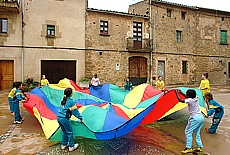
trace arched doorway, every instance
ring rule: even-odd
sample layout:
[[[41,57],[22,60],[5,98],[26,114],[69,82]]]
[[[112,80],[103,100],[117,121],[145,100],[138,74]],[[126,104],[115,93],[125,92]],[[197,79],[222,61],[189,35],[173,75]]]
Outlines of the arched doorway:
[[[129,76],[131,80],[133,83],[133,85],[138,85],[144,83],[148,82],[147,81],[147,58],[143,57],[135,56],[129,58]]]

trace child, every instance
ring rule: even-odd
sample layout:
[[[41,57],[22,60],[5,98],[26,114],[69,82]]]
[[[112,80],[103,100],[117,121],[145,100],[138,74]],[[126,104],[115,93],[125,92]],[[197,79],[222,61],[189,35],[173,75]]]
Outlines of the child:
[[[8,95],[8,100],[10,108],[10,112],[13,116],[14,114],[13,108],[14,102],[13,101],[15,90],[16,92],[16,87],[15,86],[16,82],[14,82],[13,85],[13,87]]]
[[[212,134],[216,132],[218,126],[223,116],[224,112],[224,107],[220,104],[214,100],[213,101],[213,96],[210,92],[206,92],[204,96],[205,97],[205,101],[207,105],[208,109],[207,117],[210,116],[212,116],[214,113],[214,117],[212,119],[212,124],[210,128],[209,129],[205,128],[205,129],[207,132]]]
[[[80,114],[77,108],[76,108],[71,111],[70,110],[71,107],[75,106],[76,102],[74,101],[70,98],[72,95],[72,89],[70,88],[66,88],[64,91],[64,95],[65,95],[61,103],[62,104],[62,108],[59,109],[57,116],[58,117],[57,120],[62,130],[62,142],[61,149],[63,150],[69,147],[69,151],[73,151],[78,147],[78,143],[74,144],[74,140],[72,128],[69,118],[70,118],[72,114],[83,122],[82,116]]]
[[[177,97],[180,102],[187,103],[188,105],[188,109],[190,113],[190,116],[188,120],[188,123],[185,129],[186,142],[186,146],[185,150],[182,151],[182,153],[190,153],[195,151],[196,152],[201,152],[203,147],[202,142],[200,136],[200,131],[204,123],[204,118],[201,112],[198,99],[196,96],[196,91],[192,89],[188,89],[186,92],[186,95],[184,94],[180,91],[180,93],[186,97],[188,99],[183,100],[179,97],[178,93],[178,89],[176,92]],[[197,146],[194,150],[192,147],[192,136],[194,132],[196,139],[196,144]]]
[[[42,75],[41,83],[41,87],[43,87],[45,85],[49,85],[49,81],[47,80],[45,75]]]
[[[203,97],[206,92],[210,92],[210,83],[208,79],[208,73],[204,73],[203,75],[202,73],[202,79],[204,80],[201,80],[199,88],[202,92],[203,95]]]
[[[98,77],[97,78],[97,74],[94,74],[94,76],[91,80],[91,85],[94,86],[99,86],[100,85],[100,81]]]
[[[21,124],[24,120],[20,114],[19,101],[24,101],[25,97],[23,97],[21,93],[22,87],[22,82],[16,82],[15,85],[16,89],[14,95],[13,102],[14,106],[13,104],[14,114],[15,112],[14,116],[15,120],[14,119],[14,124]]]
[[[156,84],[156,88],[159,90],[164,91],[164,81],[163,81],[161,76],[158,76],[158,79],[155,84]]]
[[[130,79],[129,78],[128,76],[126,79],[126,81],[124,87],[125,91],[130,91],[132,88],[132,83]]]

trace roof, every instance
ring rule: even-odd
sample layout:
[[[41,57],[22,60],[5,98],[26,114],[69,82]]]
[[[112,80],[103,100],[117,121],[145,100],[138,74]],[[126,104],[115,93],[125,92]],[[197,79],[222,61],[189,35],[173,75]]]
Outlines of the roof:
[[[187,8],[194,9],[201,11],[213,13],[217,14],[221,14],[228,15],[230,16],[230,12],[226,11],[213,9],[200,7],[194,6],[190,6],[182,4],[181,4],[170,2],[165,1],[161,0],[152,0],[152,4],[155,3],[163,4],[172,5],[176,6],[181,7]]]
[[[87,11],[99,12],[104,13],[112,14],[126,16],[137,17],[142,18],[146,18],[146,19],[150,17],[146,15],[144,15],[131,13],[121,12],[108,10],[104,10],[92,8],[87,8]]]

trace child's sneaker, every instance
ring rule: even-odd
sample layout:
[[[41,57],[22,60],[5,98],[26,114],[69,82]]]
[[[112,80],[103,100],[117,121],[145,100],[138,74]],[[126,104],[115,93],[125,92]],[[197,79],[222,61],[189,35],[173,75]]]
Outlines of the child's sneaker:
[[[61,149],[64,150],[69,146],[67,145],[65,146],[61,145]]]
[[[193,149],[191,148],[185,148],[185,150],[181,151],[183,154],[190,153],[194,152],[193,151]]]
[[[73,147],[69,147],[69,151],[71,152],[75,150],[76,148],[77,150],[78,144],[77,142]]]
[[[211,134],[212,134],[207,127],[206,129],[205,127],[206,132],[210,133]]]
[[[193,151],[198,152],[202,152],[202,149],[200,147],[196,147],[198,148],[193,149]]]
[[[14,121],[14,124],[21,124],[23,122],[21,121]]]

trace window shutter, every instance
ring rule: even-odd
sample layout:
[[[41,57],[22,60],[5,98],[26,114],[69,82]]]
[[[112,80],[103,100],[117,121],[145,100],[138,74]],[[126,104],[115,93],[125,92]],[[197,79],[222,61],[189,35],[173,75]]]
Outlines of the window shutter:
[[[220,43],[225,44],[227,43],[227,32],[225,31],[221,31],[220,34]]]

